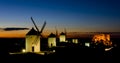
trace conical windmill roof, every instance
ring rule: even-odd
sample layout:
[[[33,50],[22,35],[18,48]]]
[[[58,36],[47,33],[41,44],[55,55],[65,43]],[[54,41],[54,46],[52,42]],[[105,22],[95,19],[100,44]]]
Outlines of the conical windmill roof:
[[[63,32],[59,35],[65,35],[65,33]]]
[[[25,35],[37,35],[39,33],[33,28]]]
[[[56,37],[56,35],[52,33],[47,37]]]

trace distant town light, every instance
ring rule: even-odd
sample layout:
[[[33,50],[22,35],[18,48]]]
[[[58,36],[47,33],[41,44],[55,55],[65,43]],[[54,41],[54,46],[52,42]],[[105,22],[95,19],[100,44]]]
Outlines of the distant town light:
[[[78,43],[78,39],[72,39],[72,42],[77,44]]]
[[[85,43],[85,46],[90,47],[90,43]]]

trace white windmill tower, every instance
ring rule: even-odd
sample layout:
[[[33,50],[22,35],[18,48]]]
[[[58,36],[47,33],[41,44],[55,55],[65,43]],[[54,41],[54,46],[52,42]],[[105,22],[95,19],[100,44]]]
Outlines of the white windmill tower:
[[[32,17],[31,17],[31,19],[36,29],[36,30],[33,28],[26,34],[26,46],[25,47],[26,48],[26,52],[40,52],[40,37],[42,37],[42,35],[41,34],[46,24],[46,20],[43,25],[40,32]],[[36,30],[38,30],[36,31]]]
[[[48,46],[49,48],[54,47],[56,47],[56,35],[52,33],[48,36]]]
[[[66,30],[65,28],[65,33],[63,32],[61,32],[59,38],[61,43],[62,42],[66,42]]]

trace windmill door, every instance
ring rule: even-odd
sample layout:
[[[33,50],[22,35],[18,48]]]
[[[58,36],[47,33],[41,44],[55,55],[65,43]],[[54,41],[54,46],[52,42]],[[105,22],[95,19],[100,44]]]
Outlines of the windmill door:
[[[53,46],[52,42],[51,44],[51,48]]]
[[[32,52],[34,52],[34,46],[32,46]]]

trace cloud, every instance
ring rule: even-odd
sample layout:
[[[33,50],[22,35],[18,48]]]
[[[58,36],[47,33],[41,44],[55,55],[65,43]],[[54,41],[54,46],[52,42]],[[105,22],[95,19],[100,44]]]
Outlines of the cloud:
[[[0,28],[1,29],[5,31],[9,31],[20,30],[28,30],[30,28],[16,28],[12,27],[10,28]]]

